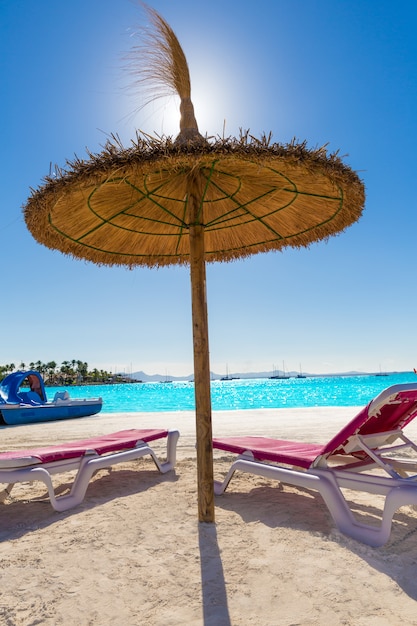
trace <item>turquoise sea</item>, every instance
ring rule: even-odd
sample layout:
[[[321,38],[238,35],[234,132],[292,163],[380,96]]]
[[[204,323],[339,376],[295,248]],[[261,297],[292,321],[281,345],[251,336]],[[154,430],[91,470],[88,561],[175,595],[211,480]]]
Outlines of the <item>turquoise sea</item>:
[[[386,387],[401,383],[417,383],[417,375],[411,373],[398,373],[381,376],[369,375],[295,378],[274,380],[268,379],[241,379],[225,381],[216,380],[211,383],[212,410],[228,410],[338,406],[361,406],[366,404]],[[171,383],[146,383],[61,387],[53,387],[47,388],[48,399],[52,399],[55,391],[68,389],[72,398],[87,398],[101,396],[103,400],[102,413],[185,411],[195,409],[194,392],[194,384],[189,382],[173,382]]]

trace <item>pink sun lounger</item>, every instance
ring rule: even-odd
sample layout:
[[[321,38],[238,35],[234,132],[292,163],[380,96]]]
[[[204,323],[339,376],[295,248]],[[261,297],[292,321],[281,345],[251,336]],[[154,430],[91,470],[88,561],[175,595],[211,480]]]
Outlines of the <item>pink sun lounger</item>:
[[[251,473],[303,488],[315,490],[321,494],[339,530],[347,535],[372,546],[380,546],[390,538],[393,514],[403,505],[417,504],[417,446],[403,432],[404,427],[417,416],[417,384],[402,384],[390,387],[383,391],[334,437],[325,445],[283,440],[258,436],[236,437],[217,437],[213,439],[213,448],[239,455],[222,482],[215,482],[215,492],[218,496],[225,491],[236,471]],[[343,488],[386,496],[379,526],[364,523],[354,516],[342,492]]]
[[[179,433],[175,430],[170,431],[155,429],[130,429],[89,439],[45,447],[0,453],[0,482],[8,486],[0,492],[0,502],[4,502],[16,482],[42,481],[46,485],[52,507],[59,512],[75,507],[83,501],[90,479],[96,471],[124,462],[150,455],[161,473],[166,473],[174,468],[176,460],[176,449]],[[52,474],[60,474],[72,470],[77,471],[69,493],[61,496],[56,495],[51,478]],[[159,461],[149,443],[167,437],[167,453],[165,462]]]

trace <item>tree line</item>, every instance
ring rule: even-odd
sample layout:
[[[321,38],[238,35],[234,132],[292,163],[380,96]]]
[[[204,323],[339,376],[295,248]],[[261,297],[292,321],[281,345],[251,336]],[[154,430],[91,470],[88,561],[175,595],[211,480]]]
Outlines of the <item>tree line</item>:
[[[124,382],[132,380],[128,377],[95,368],[90,370],[87,362],[74,359],[70,361],[64,361],[59,365],[54,361],[44,363],[40,361],[27,363],[21,362],[18,367],[13,363],[0,365],[0,379],[17,370],[35,370],[40,372],[46,384],[55,386],[64,385],[94,383]]]

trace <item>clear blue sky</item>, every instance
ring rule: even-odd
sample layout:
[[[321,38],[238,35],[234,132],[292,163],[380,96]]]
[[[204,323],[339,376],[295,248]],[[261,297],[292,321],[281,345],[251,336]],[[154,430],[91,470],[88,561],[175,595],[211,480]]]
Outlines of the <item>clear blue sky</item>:
[[[366,183],[366,205],[362,220],[340,235],[304,250],[265,254],[229,264],[214,264],[207,267],[211,368],[216,373],[270,370],[274,366],[319,373],[347,371],[410,370],[417,365],[416,195],[417,161],[417,5],[415,1],[311,0],[210,0],[155,0],[151,4],[172,25],[188,58],[196,116],[202,133],[236,135],[242,126],[256,135],[272,131],[274,141],[286,143],[295,137],[313,147],[328,143],[330,152],[337,150]],[[141,96],[127,88],[130,78],[123,68],[125,56],[138,41],[134,34],[145,17],[139,5],[129,0],[73,0],[69,3],[46,0],[0,0],[1,142],[1,332],[0,363],[81,359],[93,367],[175,375],[189,375],[193,368],[189,269],[139,269],[107,268],[72,259],[37,244],[26,228],[21,210],[32,188],[37,188],[52,164],[65,165],[65,160],[99,151],[110,133],[117,133],[127,146],[136,129],[175,136],[178,131],[177,99],[161,100],[140,110]]]

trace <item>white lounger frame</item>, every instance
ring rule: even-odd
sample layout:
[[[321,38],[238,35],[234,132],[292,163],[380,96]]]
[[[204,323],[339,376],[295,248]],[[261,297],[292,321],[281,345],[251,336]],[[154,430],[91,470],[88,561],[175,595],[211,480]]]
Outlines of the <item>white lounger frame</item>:
[[[383,545],[389,539],[393,515],[403,505],[417,505],[417,488],[416,461],[382,456],[406,447],[417,453],[417,446],[400,431],[392,431],[390,439],[393,444],[399,439],[403,442],[399,445],[387,446],[376,454],[367,446],[374,444],[377,436],[361,437],[356,440],[355,449],[361,448],[374,459],[346,464],[346,457],[341,456],[336,458],[345,460],[345,465],[333,467],[326,466],[325,461],[319,459],[316,464],[307,470],[294,469],[256,460],[250,450],[238,456],[231,466],[223,482],[215,481],[214,489],[217,496],[223,494],[236,471],[249,473],[307,489],[313,489],[321,494],[338,529],[344,534],[371,546],[376,547]],[[343,488],[385,496],[385,501],[380,526],[373,526],[359,522],[354,516],[341,490]],[[377,468],[383,469],[388,476],[365,473],[360,473]],[[382,433],[385,440],[388,433]]]
[[[178,430],[169,430],[167,437],[167,453],[166,462],[160,462],[149,444],[143,441],[137,441],[135,447],[116,452],[100,455],[93,450],[88,450],[80,457],[47,463],[42,463],[34,457],[32,464],[21,467],[0,468],[0,483],[6,483],[7,487],[0,493],[0,503],[4,502],[9,495],[15,483],[24,482],[41,481],[46,485],[52,507],[57,511],[61,512],[74,507],[83,502],[92,475],[99,470],[110,467],[116,464],[134,460],[145,456],[150,455],[159,471],[165,473],[173,469],[176,462],[176,448],[179,435]],[[57,496],[53,487],[51,475],[63,473],[75,469],[77,472],[69,494]]]

